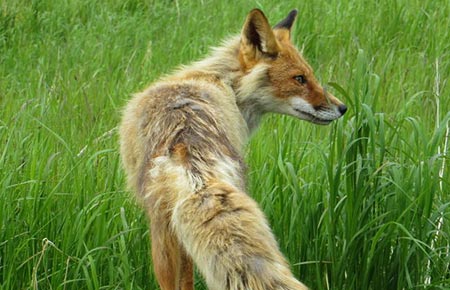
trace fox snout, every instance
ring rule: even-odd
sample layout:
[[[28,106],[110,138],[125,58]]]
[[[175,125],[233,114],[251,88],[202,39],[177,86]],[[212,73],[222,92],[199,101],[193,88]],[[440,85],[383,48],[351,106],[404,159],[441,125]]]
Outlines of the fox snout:
[[[329,101],[330,102],[336,105],[338,110],[342,117],[346,112],[347,110],[348,109],[346,105],[338,100],[335,96],[329,93],[326,87],[324,87],[323,90],[323,92],[325,96]]]
[[[296,107],[296,111],[300,114],[300,118],[313,123],[321,125],[325,125],[341,117],[345,114],[347,110],[347,106],[343,103],[337,98],[333,95],[327,91],[325,86],[318,95],[306,96],[307,101],[303,106],[297,107],[294,101],[293,107]],[[314,104],[319,101],[319,105]]]
[[[326,125],[339,118],[344,115],[347,110],[346,105],[342,103],[334,101],[324,105],[313,106],[302,98],[297,97],[293,97],[288,100],[288,105],[282,107],[280,113],[287,114],[298,118],[304,120],[317,124],[322,125]],[[329,98],[331,100],[338,100],[331,95]]]
[[[323,90],[324,97],[326,98],[327,102],[333,109],[335,111],[339,114],[337,118],[342,117],[347,111],[348,107],[337,98],[333,95],[327,91],[326,87],[324,87]],[[319,110],[321,109],[320,107]]]

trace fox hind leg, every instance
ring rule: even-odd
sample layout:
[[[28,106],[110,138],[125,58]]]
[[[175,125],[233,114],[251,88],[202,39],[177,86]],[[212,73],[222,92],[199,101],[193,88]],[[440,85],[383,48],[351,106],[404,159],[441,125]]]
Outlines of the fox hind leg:
[[[154,271],[161,290],[193,290],[193,266],[191,258],[186,253],[170,230],[169,225],[166,220],[161,222],[154,218],[151,223],[152,256],[153,258]]]
[[[192,259],[188,256],[184,249],[181,248],[181,256],[180,254],[181,261],[179,271],[178,270],[179,276],[179,282],[180,290],[193,290],[194,288],[194,279],[193,272],[194,272]]]

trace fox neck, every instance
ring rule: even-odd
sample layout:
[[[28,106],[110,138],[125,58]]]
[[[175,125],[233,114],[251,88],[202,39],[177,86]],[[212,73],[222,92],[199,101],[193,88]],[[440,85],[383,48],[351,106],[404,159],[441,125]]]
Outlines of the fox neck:
[[[207,74],[212,75],[220,79],[222,83],[232,91],[232,101],[235,102],[247,124],[249,132],[253,132],[258,126],[263,115],[268,111],[264,109],[264,100],[268,100],[267,96],[271,94],[270,87],[263,85],[267,83],[267,66],[263,64],[257,65],[249,71],[245,72],[242,70],[239,58],[240,36],[232,38],[222,46],[214,49],[212,54],[208,57],[200,61],[193,64],[190,69],[203,72]]]

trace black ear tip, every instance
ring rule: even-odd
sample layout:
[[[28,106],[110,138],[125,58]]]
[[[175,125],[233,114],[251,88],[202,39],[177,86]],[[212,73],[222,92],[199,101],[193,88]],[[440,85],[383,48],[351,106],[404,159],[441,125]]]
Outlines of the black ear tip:
[[[297,9],[293,9],[289,14],[290,19],[291,17],[295,17],[294,18],[298,15],[298,10]]]
[[[290,30],[295,20],[298,13],[298,9],[294,9],[289,12],[288,16],[276,25],[275,24],[274,29],[288,29]]]

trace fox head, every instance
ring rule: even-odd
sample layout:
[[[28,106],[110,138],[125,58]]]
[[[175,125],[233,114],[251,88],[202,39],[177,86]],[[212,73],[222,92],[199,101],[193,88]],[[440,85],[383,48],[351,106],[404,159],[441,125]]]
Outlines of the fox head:
[[[240,65],[245,75],[243,82],[252,78],[253,90],[258,87],[259,92],[251,97],[252,106],[257,107],[262,113],[272,112],[290,115],[317,124],[328,124],[332,121],[344,115],[347,109],[345,105],[321,86],[315,77],[312,69],[296,48],[291,41],[291,28],[297,16],[297,10],[291,11],[286,18],[272,28],[262,11],[254,8],[248,15],[241,33],[239,57]]]

